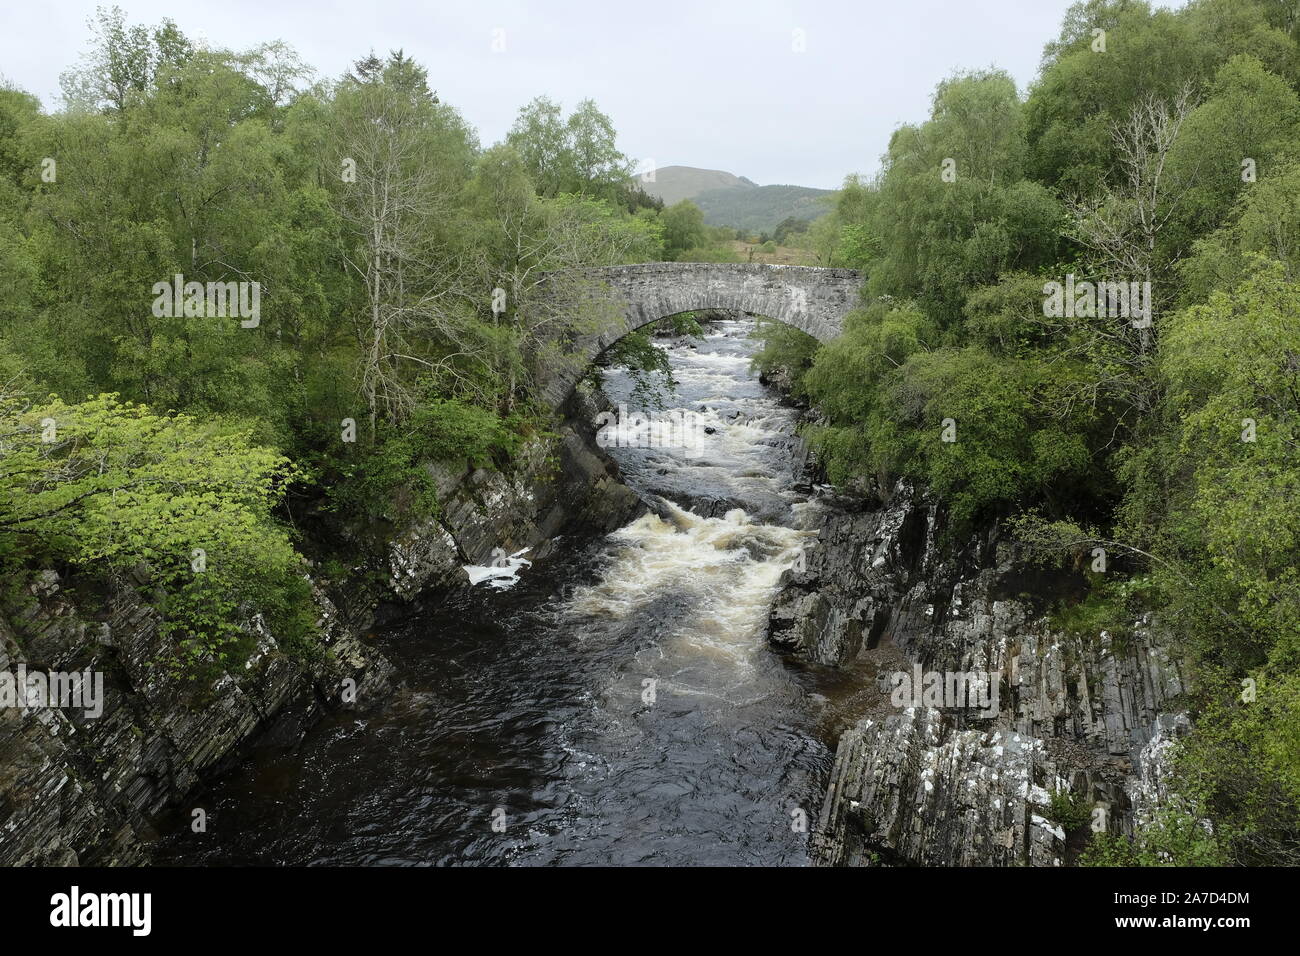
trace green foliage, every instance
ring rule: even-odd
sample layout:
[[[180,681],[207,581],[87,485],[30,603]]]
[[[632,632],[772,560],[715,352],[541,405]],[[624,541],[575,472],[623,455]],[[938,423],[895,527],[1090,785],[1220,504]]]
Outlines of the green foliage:
[[[804,398],[807,392],[804,379],[820,346],[816,339],[800,330],[781,322],[759,317],[752,336],[760,340],[763,346],[751,357],[751,368],[767,375],[779,372],[788,374],[790,378],[790,393],[798,398]]]
[[[175,24],[129,25],[119,9],[99,12],[91,51],[63,80],[69,109],[46,116],[30,94],[0,87],[0,561],[14,577],[45,561],[146,577],[177,648],[170,666],[191,675],[240,657],[259,613],[281,643],[309,653],[316,619],[302,562],[274,513],[342,521],[435,513],[439,503],[431,465],[503,467],[544,424],[532,411],[542,378],[582,361],[571,342],[621,321],[604,288],[577,268],[647,260],[736,261],[735,238],[799,244],[819,265],[865,270],[865,300],[826,347],[779,325],[760,322],[759,369],[784,369],[825,418],[808,436],[835,482],[911,478],[930,486],[958,520],[1020,512],[1015,529],[1032,548],[1080,566],[1097,544],[1123,560],[1080,601],[1054,612],[1063,631],[1120,636],[1130,616],[1154,608],[1192,667],[1194,732],[1178,745],[1171,801],[1130,840],[1100,836],[1085,855],[1086,863],[1297,863],[1300,735],[1300,464],[1300,49],[1293,5],[1269,0],[1195,0],[1174,11],[1136,0],[1086,0],[1071,7],[1027,97],[998,69],[954,75],[937,86],[928,118],[895,131],[878,177],[851,176],[828,198],[765,186],[777,214],[740,234],[711,226],[690,201],[664,209],[635,188],[611,121],[588,99],[569,115],[543,96],[524,106],[505,143],[488,149],[403,51],[364,57],[338,82],[308,87],[311,71],[282,43],[237,53],[192,44]],[[1046,317],[1043,284],[1066,277],[1152,279],[1159,309],[1150,330],[1108,316]],[[262,320],[152,315],[153,286],[178,274],[197,282],[257,281],[262,291]],[[661,400],[667,366],[648,331],[623,338],[609,357],[630,367],[647,402]],[[342,420],[359,424],[356,444],[339,441]],[[58,157],[58,177],[41,178],[42,158]],[[206,552],[206,570],[190,569],[194,548]]]
[[[792,240],[797,236],[807,232],[812,219],[800,219],[789,216],[776,225],[771,236],[777,245],[783,245]],[[819,214],[823,211],[819,209]]]
[[[507,143],[518,151],[533,182],[542,198],[553,198],[565,192],[590,195],[600,199],[615,200],[624,195],[633,163],[616,147],[616,134],[611,120],[589,99],[582,101],[566,121],[558,104],[543,95],[522,108],[507,138]]]
[[[1295,452],[1300,411],[1296,355],[1300,355],[1300,285],[1287,280],[1282,262],[1260,263],[1233,292],[1213,292],[1208,301],[1171,315],[1161,349],[1160,370],[1167,389],[1166,426],[1160,457],[1137,470],[1123,514],[1130,527],[1154,540],[1153,548],[1179,573],[1156,575],[1166,615],[1179,622],[1180,639],[1195,663],[1199,691],[1196,730],[1180,748],[1178,768],[1184,787],[1200,793],[1226,859],[1237,864],[1296,863],[1295,833],[1300,831],[1300,718],[1296,674],[1300,659],[1300,593],[1297,589],[1300,542],[1293,504],[1300,477]]]
[[[864,306],[847,318],[842,336],[806,358],[777,332],[767,332],[760,368],[786,363],[826,419],[808,435],[834,482],[912,478],[934,490],[957,518],[1020,512],[1012,528],[1031,551],[1089,574],[1090,592],[1053,612],[1057,628],[1082,636],[1124,638],[1131,621],[1153,610],[1193,669],[1195,730],[1180,746],[1174,802],[1132,842],[1101,837],[1089,852],[1093,862],[1296,862],[1295,684],[1300,626],[1300,527],[1297,523],[1300,369],[1300,94],[1294,10],[1265,0],[1198,0],[1174,11],[1130,0],[1087,0],[1072,6],[1025,101],[1000,71],[956,75],[938,86],[928,120],[896,131],[877,178],[848,177],[829,214],[811,224],[803,241],[820,264],[865,269]],[[1157,314],[1148,330],[1111,315],[1048,316],[1044,307],[1045,282],[1150,279]],[[1251,705],[1235,696],[1247,678],[1270,692]],[[1104,577],[1089,570],[1095,547],[1105,547],[1111,563]]]
[[[1237,199],[1254,185],[1244,179],[1243,165],[1249,159],[1254,176],[1270,180],[1285,155],[1300,139],[1300,97],[1284,78],[1268,71],[1255,56],[1240,54],[1221,66],[1205,100],[1189,115],[1169,156],[1170,176],[1187,187],[1177,206],[1175,229],[1167,240],[1172,251],[1181,252],[1195,238],[1221,226]]]
[[[1108,833],[1095,834],[1078,860],[1080,866],[1096,867],[1223,866],[1225,861],[1214,835],[1202,818],[1177,804],[1159,809],[1153,820],[1140,827],[1134,838]]]
[[[1234,614],[1247,629],[1272,635],[1274,641],[1300,631],[1300,522],[1293,504],[1300,489],[1300,466],[1294,453],[1300,441],[1300,284],[1286,281],[1278,264],[1261,269],[1232,294],[1217,293],[1207,302],[1171,316],[1162,349],[1161,370],[1168,384],[1169,406],[1179,459],[1189,463],[1187,509],[1200,529],[1205,558],[1235,597]]]
[[[1085,795],[1066,790],[1059,790],[1051,793],[1049,807],[1046,814],[1049,819],[1059,825],[1068,834],[1090,823],[1092,807]]]
[[[493,459],[506,461],[517,451],[524,433],[524,421],[521,417],[504,418],[489,410],[473,407],[455,400],[432,399],[414,413],[409,425],[409,434],[414,445],[417,458],[438,461],[467,461],[473,467],[491,466]]]
[[[682,201],[665,209],[661,216],[664,254],[665,259],[672,261],[686,251],[703,245],[706,239],[706,233],[703,215],[699,207],[689,200]]]
[[[98,12],[88,55],[63,77],[68,110],[44,116],[34,96],[0,88],[0,391],[24,453],[4,455],[0,473],[11,485],[0,508],[0,552],[13,574],[31,563],[58,559],[88,570],[146,567],[177,644],[174,666],[189,671],[231,660],[247,647],[250,619],[260,613],[282,645],[309,652],[316,618],[302,564],[271,510],[310,530],[309,549],[328,556],[351,520],[436,513],[438,493],[428,465],[506,467],[526,436],[542,434],[544,423],[533,411],[541,373],[578,359],[568,344],[578,335],[601,331],[618,318],[598,282],[547,280],[548,273],[660,257],[659,205],[632,189],[611,121],[587,100],[565,119],[544,99],[525,107],[507,144],[483,151],[471,126],[430,88],[427,71],[401,51],[363,57],[338,81],[309,86],[312,71],[282,42],[238,52],[193,44],[173,22],[134,26],[117,8]],[[260,321],[245,326],[239,317],[155,314],[155,286],[180,274],[185,282],[250,282],[260,289]],[[59,442],[31,444],[32,416],[45,412],[59,420]],[[190,572],[191,549],[207,550],[207,571]],[[64,399],[34,406],[18,397],[54,392]],[[356,422],[357,443],[340,440],[341,422]],[[43,157],[57,157],[57,175],[43,179]],[[91,454],[106,455],[102,474],[91,469]],[[495,289],[505,292],[505,309],[494,308]]]
[[[1215,232],[1192,243],[1192,255],[1178,266],[1183,285],[1182,302],[1187,305],[1203,302],[1214,292],[1233,290],[1251,266],[1252,257],[1261,256],[1282,263],[1285,274],[1293,278],[1300,276],[1300,164],[1287,162],[1264,174],[1240,199],[1230,222]]]
[[[741,261],[739,254],[729,247],[717,245],[705,245],[686,250],[677,254],[677,261],[688,262],[700,262],[733,263]]]
[[[34,406],[12,392],[0,396],[0,433],[6,449],[0,459],[0,499],[7,503],[0,515],[0,557],[10,568],[25,561],[63,561],[89,569],[144,570],[153,586],[163,591],[164,631],[176,640],[175,659],[165,663],[190,672],[205,662],[226,662],[246,638],[252,617],[260,611],[287,625],[289,640],[304,641],[313,627],[301,560],[270,513],[298,472],[285,458],[249,442],[249,435],[182,415],[164,416],[106,395],[71,405],[56,398]]]
[[[603,355],[603,365],[624,367],[633,380],[632,400],[640,409],[664,409],[678,384],[672,375],[671,363],[666,351],[656,346],[653,340],[656,332],[677,336],[698,336],[704,333],[695,313],[688,312],[664,318],[632,332],[615,342]],[[598,383],[601,376],[599,367],[593,365],[590,375],[591,382]]]
[[[921,479],[950,502],[955,517],[963,521],[986,509],[1042,495],[1086,489],[1090,464],[1086,415],[1062,422],[1043,412],[1042,406],[1057,384],[1047,367],[1030,361],[994,355],[980,347],[935,348],[941,332],[916,305],[892,306],[881,302],[848,317],[843,336],[818,352],[804,380],[808,393],[830,421],[808,434],[834,481],[846,481],[857,475],[872,475],[885,484],[898,474]]]
[[[691,199],[702,210],[705,221],[713,225],[725,225],[751,233],[770,232],[777,242],[783,242],[784,234],[798,230],[823,212],[825,199],[830,195],[827,190],[787,185],[750,186],[703,190]]]
[[[1117,593],[1118,589],[1107,586],[1092,589],[1080,602],[1062,605],[1054,611],[1051,620],[1053,628],[1067,634],[1087,640],[1096,641],[1104,631],[1113,641],[1122,643],[1131,633],[1133,615],[1123,594]]]
[[[1050,260],[1059,244],[1058,229],[1062,213],[1058,201],[1046,188],[1023,178],[1026,145],[1022,109],[1013,81],[1002,72],[962,75],[941,83],[935,94],[930,120],[919,126],[904,126],[893,134],[875,199],[857,203],[864,230],[849,234],[869,276],[867,294],[911,297],[943,328],[960,321],[964,297],[971,286],[996,282],[1002,271],[1032,268]]]
[[[1041,277],[1022,272],[1011,271],[1002,273],[997,284],[978,286],[969,292],[965,301],[966,320],[961,330],[962,337],[997,355],[1007,357],[1029,357],[1041,354],[1055,345],[1051,331],[1042,324],[1043,281]]]
[[[1271,72],[1294,79],[1295,43],[1269,19],[1268,4],[1249,0],[1203,0],[1176,12],[1129,0],[1089,0],[1072,6],[1059,39],[1048,46],[1040,78],[1029,95],[1025,112],[1031,148],[1028,167],[1035,178],[1066,193],[1091,192],[1118,168],[1110,129],[1142,95],[1150,94],[1167,101],[1186,86],[1209,86],[1220,66],[1239,54],[1252,54]],[[1095,51],[1097,29],[1105,31],[1105,52]]]
[[[998,359],[977,348],[917,353],[891,378],[889,420],[906,432],[906,441],[928,483],[952,503],[953,516],[963,520],[992,505],[1036,497],[1075,486],[1085,478],[1090,462],[1085,436],[1039,413],[1034,396],[1048,387],[1042,366]],[[957,433],[954,442],[941,441],[944,420],[950,420]]]
[[[1243,865],[1294,865],[1300,857],[1296,836],[1300,831],[1300,741],[1300,684],[1295,665],[1295,640],[1243,680],[1230,679],[1222,672],[1201,674],[1201,704],[1194,733],[1179,745],[1174,765],[1180,792],[1200,793],[1204,815],[1213,821],[1216,839],[1226,862]]]
[[[433,398],[416,408],[410,419],[399,428],[381,423],[374,442],[339,454],[323,464],[339,476],[328,494],[335,508],[355,517],[394,518],[400,515],[436,514],[439,509],[436,484],[426,466],[437,463],[457,472],[479,467],[491,467],[509,460],[521,445],[526,425],[522,416],[501,417],[498,413],[455,400]]]

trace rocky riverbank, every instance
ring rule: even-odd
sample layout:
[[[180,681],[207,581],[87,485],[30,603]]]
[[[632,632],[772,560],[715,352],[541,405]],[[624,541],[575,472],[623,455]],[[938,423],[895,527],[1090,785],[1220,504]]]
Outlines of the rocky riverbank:
[[[563,420],[555,437],[526,445],[510,473],[483,469],[455,472],[442,465],[430,465],[442,503],[442,514],[410,527],[393,537],[388,549],[386,575],[391,596],[408,600],[425,590],[463,578],[463,564],[486,564],[498,548],[510,555],[527,547],[529,560],[545,560],[560,534],[595,534],[614,530],[644,510],[644,503],[620,480],[617,465],[594,442],[596,416],[608,406],[603,396],[576,389],[565,408]]]
[[[1047,613],[1050,603],[1082,592],[1079,574],[1044,570],[1029,563],[997,523],[956,539],[941,506],[904,482],[882,497],[841,499],[825,512],[820,537],[801,570],[788,572],[770,615],[768,637],[773,646],[808,662],[855,669],[877,687],[857,702],[856,722],[841,736],[826,798],[812,842],[814,861],[826,865],[1060,865],[1071,862],[1093,824],[1124,833],[1160,793],[1160,761],[1169,741],[1188,726],[1178,707],[1185,674],[1151,620],[1137,620],[1123,642],[1103,633],[1082,638],[1055,630]],[[892,673],[987,674],[993,693],[989,708],[901,706],[891,699]]]
[[[498,547],[509,553],[531,547],[530,558],[544,560],[558,534],[600,533],[621,526],[644,506],[618,479],[617,466],[587,438],[596,409],[580,394],[573,399],[557,435],[531,442],[507,473],[477,469],[458,471],[431,465],[443,503],[441,515],[398,530],[380,551],[360,559],[349,578],[331,590],[313,587],[321,617],[322,654],[287,654],[258,617],[249,626],[256,650],[238,668],[213,667],[215,677],[200,681],[184,679],[157,665],[168,649],[157,612],[129,575],[94,581],[66,578],[48,569],[0,605],[0,669],[104,674],[103,714],[89,718],[80,710],[0,708],[0,864],[117,865],[145,862],[161,814],[174,813],[211,778],[232,766],[258,746],[293,746],[328,710],[368,708],[382,703],[401,677],[363,638],[376,617],[393,613],[426,590],[461,581],[463,564],[484,564]]]

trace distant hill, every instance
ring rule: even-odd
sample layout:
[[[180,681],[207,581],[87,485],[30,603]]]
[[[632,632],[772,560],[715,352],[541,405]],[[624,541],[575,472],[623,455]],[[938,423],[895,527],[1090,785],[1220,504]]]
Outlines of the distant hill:
[[[689,198],[700,207],[709,226],[728,226],[755,233],[770,232],[787,217],[811,221],[827,210],[818,198],[830,194],[830,190],[788,185],[759,186],[750,180],[724,171],[682,166],[667,166],[655,170],[655,182],[638,183],[648,193],[659,198],[668,206]]]
[[[788,185],[771,185],[745,189],[715,189],[700,193],[691,199],[701,208],[707,224],[728,226],[755,233],[772,232],[780,222],[791,217],[802,220],[811,221],[829,210],[820,198],[830,194],[830,190]]]
[[[667,205],[672,205],[684,199],[693,198],[703,192],[719,189],[740,188],[760,188],[751,181],[724,171],[674,165],[655,169],[655,182],[639,183],[645,192],[660,199]]]

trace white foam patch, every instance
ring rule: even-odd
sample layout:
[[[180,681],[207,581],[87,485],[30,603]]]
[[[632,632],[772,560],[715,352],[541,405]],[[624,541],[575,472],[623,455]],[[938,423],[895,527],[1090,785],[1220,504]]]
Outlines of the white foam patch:
[[[507,558],[500,564],[485,566],[467,565],[463,567],[469,578],[472,587],[484,582],[494,589],[503,590],[513,587],[519,580],[519,572],[525,567],[530,567],[532,562],[522,557],[532,548],[524,548]]]

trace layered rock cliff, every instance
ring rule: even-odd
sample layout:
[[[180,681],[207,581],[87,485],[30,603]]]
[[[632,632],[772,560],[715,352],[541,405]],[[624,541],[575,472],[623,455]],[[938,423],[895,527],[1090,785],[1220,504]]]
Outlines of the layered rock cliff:
[[[821,864],[1058,865],[1072,861],[1092,825],[1130,831],[1135,812],[1158,792],[1157,745],[1186,724],[1177,714],[1184,672],[1149,619],[1136,622],[1123,642],[1105,633],[1079,637],[1054,630],[1046,612],[1051,601],[1078,595],[1083,579],[1071,573],[1046,571],[1029,564],[995,523],[966,538],[956,539],[942,508],[902,482],[883,501],[842,499],[826,510],[819,538],[801,571],[789,573],[771,611],[768,636],[773,645],[808,662],[857,668],[877,681],[876,693],[859,702],[857,720],[839,740],[832,778],[812,843],[814,859]],[[893,698],[895,675],[915,668],[920,674],[987,674],[994,696],[989,707],[927,706],[951,702]]]
[[[113,577],[93,596],[69,591],[58,574],[48,570],[8,602],[0,619],[0,669],[103,675],[102,714],[88,714],[80,708],[0,707],[0,865],[105,865],[141,862],[154,816],[226,766],[253,740],[293,742],[328,708],[350,708],[381,700],[392,670],[339,624],[329,599],[320,593],[322,652],[314,661],[286,655],[259,619],[251,623],[257,647],[241,667],[222,671],[215,679],[194,680],[171,673],[164,663],[171,640],[160,633],[160,617],[129,577]]]

